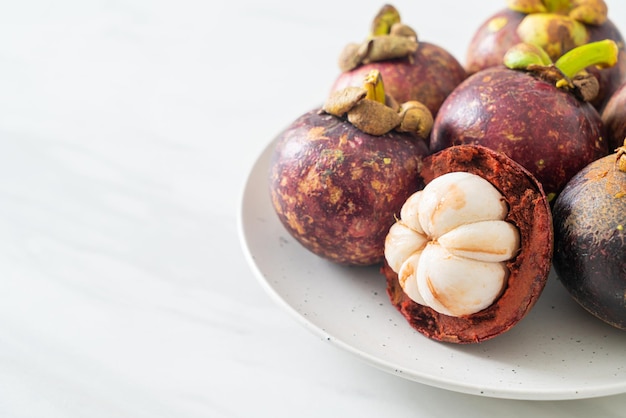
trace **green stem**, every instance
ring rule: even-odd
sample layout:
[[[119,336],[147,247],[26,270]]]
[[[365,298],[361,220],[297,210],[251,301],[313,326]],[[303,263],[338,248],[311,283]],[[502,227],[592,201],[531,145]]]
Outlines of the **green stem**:
[[[386,103],[385,92],[382,76],[378,70],[371,70],[365,77],[363,85],[364,89],[367,91],[365,98],[371,100],[384,104]]]
[[[400,23],[401,21],[400,15],[397,9],[393,5],[385,4],[380,10],[373,20],[370,33],[370,38],[377,36],[389,34],[392,26],[397,23]]]
[[[572,78],[578,73],[587,67],[594,65],[600,68],[604,68],[611,67],[617,63],[618,55],[618,46],[613,40],[608,40],[599,41],[585,44],[575,48],[564,54],[555,62],[555,66],[568,78]]]

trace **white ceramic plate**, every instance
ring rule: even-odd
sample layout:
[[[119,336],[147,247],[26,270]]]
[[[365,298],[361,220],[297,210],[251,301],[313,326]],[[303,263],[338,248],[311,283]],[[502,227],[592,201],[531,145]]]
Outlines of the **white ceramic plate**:
[[[268,189],[268,167],[273,144],[269,144],[251,170],[243,193],[239,224],[240,238],[250,265],[260,282],[273,298],[302,324],[321,337],[358,356],[373,366],[410,380],[437,387],[460,392],[499,398],[538,400],[555,400],[596,397],[626,392],[626,333],[610,327],[584,311],[573,301],[553,275],[533,310],[510,331],[486,342],[470,345],[458,345],[433,341],[414,331],[389,302],[383,277],[376,268],[355,268],[339,266],[321,259],[306,250],[285,231],[272,209]]]

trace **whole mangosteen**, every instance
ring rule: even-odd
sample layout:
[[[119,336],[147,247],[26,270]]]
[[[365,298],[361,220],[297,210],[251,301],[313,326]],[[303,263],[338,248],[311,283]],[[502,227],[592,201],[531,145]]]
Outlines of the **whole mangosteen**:
[[[578,1],[508,0],[506,8],[494,14],[481,24],[472,37],[466,53],[466,69],[469,75],[490,67],[501,65],[504,55],[510,48],[519,43],[530,43],[542,47],[552,59],[556,60],[567,51],[586,43],[609,39],[614,40],[619,47],[619,57],[617,65],[602,70],[592,67],[587,70],[599,79],[599,92],[591,102],[598,110],[602,110],[610,96],[626,79],[626,51],[623,37],[617,27],[608,17],[608,7],[603,0],[590,0]]]
[[[364,42],[347,45],[342,52],[339,61],[340,73],[330,91],[340,90],[348,86],[358,86],[365,75],[374,69],[380,71],[384,80],[387,93],[399,102],[415,100],[425,104],[434,116],[444,99],[466,76],[465,68],[447,50],[432,43],[419,41],[416,32],[410,27],[402,23],[399,12],[392,5],[384,5],[374,19],[369,37]]]
[[[565,54],[554,63],[541,48],[530,44],[519,44],[509,50],[505,58],[506,66],[488,68],[469,77],[445,100],[435,120],[430,140],[430,152],[436,152],[453,145],[470,144],[479,144],[504,153],[525,167],[540,181],[551,200],[558,194],[568,180],[590,162],[607,154],[608,148],[604,128],[599,113],[588,101],[597,91],[597,80],[582,70],[590,65],[607,66],[614,65],[617,54],[617,47],[613,41],[605,40],[577,47]]]
[[[560,281],[578,303],[597,318],[617,328],[626,330],[626,143],[617,152],[593,162],[572,178],[556,201],[553,208],[555,240],[555,248],[553,262],[555,270]]]
[[[412,195],[401,208],[400,216],[387,235],[385,246],[385,263],[381,269],[387,280],[387,290],[391,301],[413,328],[432,339],[461,344],[481,342],[495,337],[512,328],[529,312],[543,291],[550,270],[553,242],[551,210],[542,186],[532,174],[504,154],[475,144],[451,147],[425,158],[421,172],[426,186]]]
[[[363,83],[363,87],[349,87],[330,95],[323,108],[310,111],[301,116],[278,136],[271,160],[269,184],[273,206],[280,220],[289,233],[308,250],[333,262],[349,265],[370,265],[382,262],[384,251],[384,238],[406,198],[422,186],[418,172],[422,159],[429,153],[425,140],[432,125],[432,114],[422,103],[408,102],[399,105],[384,92],[384,86],[379,72],[373,70]]]

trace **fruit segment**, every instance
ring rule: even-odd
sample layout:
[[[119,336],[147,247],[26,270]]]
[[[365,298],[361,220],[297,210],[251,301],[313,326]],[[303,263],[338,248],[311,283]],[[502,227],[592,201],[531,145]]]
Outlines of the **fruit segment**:
[[[385,257],[391,268],[398,274],[400,285],[407,295],[415,302],[429,307],[440,313],[451,316],[471,315],[490,306],[504,290],[509,272],[504,262],[514,257],[520,249],[520,238],[517,228],[505,220],[508,210],[503,197],[497,189],[486,180],[477,175],[465,172],[451,172],[435,179],[422,190],[415,193],[408,199],[401,211],[401,217],[390,229],[385,241]]]

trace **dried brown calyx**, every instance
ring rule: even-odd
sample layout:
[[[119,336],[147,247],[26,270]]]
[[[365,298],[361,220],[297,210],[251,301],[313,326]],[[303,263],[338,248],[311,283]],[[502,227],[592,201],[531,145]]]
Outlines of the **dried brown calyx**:
[[[504,63],[509,69],[529,71],[550,82],[554,83],[556,87],[571,91],[582,101],[591,101],[596,97],[599,91],[599,82],[594,76],[586,72],[585,68],[592,66],[600,68],[608,68],[613,66],[617,63],[619,50],[617,45],[613,40],[606,40],[584,44],[567,52],[554,62],[543,48],[534,44],[524,43],[517,44],[508,50],[504,57]]]
[[[401,23],[399,12],[392,5],[384,5],[374,19],[369,37],[364,41],[360,43],[352,43],[347,45],[343,50],[339,58],[339,66],[342,71],[349,71],[362,65],[374,62],[382,61],[399,58],[410,58],[417,49],[418,45],[417,36],[416,32],[410,27]]]
[[[390,96],[385,94],[382,76],[378,70],[373,70],[366,76],[362,87],[350,87],[331,93],[321,110],[338,117],[346,117],[348,121],[357,128],[366,133],[379,136],[394,130],[398,132],[412,132],[422,138],[427,138],[433,126],[433,116],[429,109],[423,104],[417,101],[410,101],[399,104]]]

